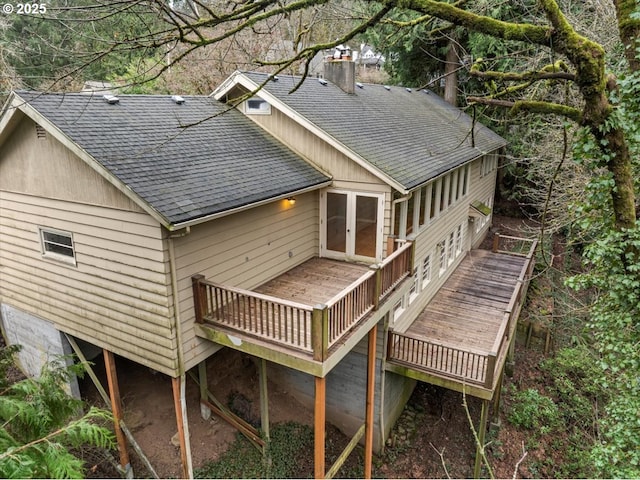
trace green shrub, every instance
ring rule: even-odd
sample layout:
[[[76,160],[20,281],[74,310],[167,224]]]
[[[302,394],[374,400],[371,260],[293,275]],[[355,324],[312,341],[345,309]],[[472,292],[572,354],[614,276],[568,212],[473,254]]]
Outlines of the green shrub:
[[[557,406],[552,399],[541,394],[536,390],[531,388],[517,393],[513,396],[513,403],[508,414],[508,420],[516,426],[530,430],[538,431],[542,434],[548,433],[558,428],[561,423],[561,417]]]

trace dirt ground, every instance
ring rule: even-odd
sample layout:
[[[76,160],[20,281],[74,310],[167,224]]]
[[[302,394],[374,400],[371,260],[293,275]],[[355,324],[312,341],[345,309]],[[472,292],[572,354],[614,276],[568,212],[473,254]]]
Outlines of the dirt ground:
[[[393,431],[384,454],[374,460],[374,476],[380,478],[468,478],[473,476],[475,444],[461,394],[426,384],[418,384],[404,412]],[[119,358],[117,364],[125,421],[160,478],[178,478],[182,476],[179,446],[171,439],[177,433],[170,378]],[[215,355],[208,367],[209,387],[213,394],[226,405],[231,397],[240,402],[236,406],[247,420],[256,422],[259,417],[258,371],[251,359],[236,351],[225,349]],[[203,420],[200,414],[198,386],[189,378],[186,392],[193,464],[195,468],[215,459],[226,450],[235,437],[237,430],[213,414],[209,420]],[[501,417],[498,427],[493,427],[487,436],[489,456],[495,478],[513,478],[515,469],[519,478],[531,478],[527,464],[546,452],[528,452],[523,460],[526,437]],[[276,384],[269,382],[269,411],[271,424],[292,420],[311,425],[313,421],[313,412],[306,409]],[[534,385],[539,375],[537,366],[542,354],[536,349],[527,349],[518,344],[514,377],[505,377],[505,388],[512,384],[525,387]],[[526,234],[521,221],[496,216],[492,230],[507,234]],[[93,459],[92,476],[104,478],[113,476],[113,464],[103,459]],[[100,398],[88,377],[81,384],[82,395],[99,405]],[[467,397],[468,410],[473,423],[477,425],[480,414],[480,400]],[[328,443],[342,445],[349,440],[333,428],[328,428]],[[135,453],[130,453],[136,477],[144,477],[149,475]],[[99,377],[104,378],[104,367],[98,358],[95,368]],[[508,404],[508,398],[504,398],[502,412]]]

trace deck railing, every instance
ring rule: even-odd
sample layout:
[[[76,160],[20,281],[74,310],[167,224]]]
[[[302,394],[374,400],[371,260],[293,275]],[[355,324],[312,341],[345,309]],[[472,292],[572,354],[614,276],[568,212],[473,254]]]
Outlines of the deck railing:
[[[363,275],[324,304],[313,306],[297,303],[247,290],[221,285],[208,281],[201,274],[192,277],[196,323],[218,324],[274,343],[288,346],[312,354],[315,360],[322,361],[327,358],[329,349],[342,339],[371,311],[377,309],[386,296],[405,278],[411,275],[413,244],[409,243],[400,248],[381,263]]]
[[[442,342],[432,341],[403,333],[398,333],[390,330],[388,335],[387,352],[387,359],[413,366],[418,366],[422,369],[438,373],[455,379],[485,386],[487,372],[493,370],[496,356],[468,348],[461,349],[447,345]]]
[[[489,352],[475,350],[471,348],[457,348],[444,343],[390,330],[388,334],[387,353],[387,360],[398,362],[429,372],[475,384],[491,389],[500,369],[515,330],[518,317],[524,301],[534,266],[534,256],[537,245],[537,240],[506,236],[496,235],[493,246],[493,252],[526,257],[508,306],[504,313],[494,344]]]

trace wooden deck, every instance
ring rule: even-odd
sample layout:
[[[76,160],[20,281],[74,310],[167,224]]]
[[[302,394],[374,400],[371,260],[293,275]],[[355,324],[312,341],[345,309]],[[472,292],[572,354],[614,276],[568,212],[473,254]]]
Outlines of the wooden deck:
[[[291,366],[315,370],[333,354],[332,361],[336,362],[335,351],[351,348],[375,323],[377,317],[372,314],[395,288],[412,274],[413,244],[406,243],[376,266],[370,266],[320,258],[311,259],[251,291],[214,283],[199,275],[193,276],[194,305],[196,312],[196,321],[201,327],[198,334],[218,343],[240,349],[254,355]],[[330,365],[326,364],[319,367],[324,373]]]
[[[404,333],[389,332],[387,358],[390,365],[389,370],[429,382],[460,390],[464,385],[472,387],[479,396],[491,396],[507,355],[533,267],[533,255],[536,243],[531,241],[528,254],[474,250],[470,252],[428,305]]]

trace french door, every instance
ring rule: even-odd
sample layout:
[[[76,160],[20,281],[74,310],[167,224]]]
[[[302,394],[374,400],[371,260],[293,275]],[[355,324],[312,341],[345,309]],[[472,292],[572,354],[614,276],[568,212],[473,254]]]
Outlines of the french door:
[[[377,194],[338,190],[328,190],[321,193],[321,255],[327,257],[345,259],[375,260],[380,261],[382,257],[382,236],[384,205],[384,194]]]

